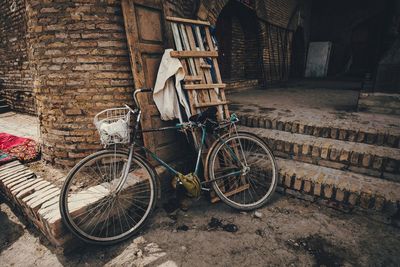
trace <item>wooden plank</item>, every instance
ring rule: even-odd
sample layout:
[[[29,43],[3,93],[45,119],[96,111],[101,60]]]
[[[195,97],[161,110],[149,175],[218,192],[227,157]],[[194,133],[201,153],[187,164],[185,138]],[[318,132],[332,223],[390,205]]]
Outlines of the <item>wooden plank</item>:
[[[221,88],[225,88],[226,86],[226,84],[216,84],[210,83],[212,84],[193,84],[183,85],[184,89],[189,90],[193,90],[208,89]]]
[[[190,50],[190,47],[186,32],[184,25],[180,24],[178,26],[179,35],[180,35],[182,39],[181,38],[182,45],[184,50]],[[194,104],[197,104],[199,100],[197,92],[194,91],[189,94],[189,102],[192,114],[196,114],[197,112],[196,107],[195,109]],[[198,75],[195,64],[194,65],[195,62],[193,58],[186,58],[188,62],[187,66],[186,73],[192,75]],[[197,140],[197,138],[194,134],[194,139]],[[180,60],[185,62],[185,59]]]
[[[166,20],[173,22],[175,22],[187,24],[193,24],[197,25],[210,26],[210,23],[208,21],[196,20],[182,18],[166,16]]]
[[[197,104],[196,106],[197,108],[208,107],[214,106],[223,105],[229,104],[229,101],[222,101],[220,102],[215,102],[205,103]]]
[[[191,25],[185,25],[187,26],[182,29],[186,29],[185,33],[187,38],[189,50],[193,51],[197,51],[198,49],[196,45],[193,33],[193,30]],[[204,74],[200,66],[200,58],[194,58],[195,66],[196,66],[197,74],[198,75],[202,77],[202,81],[203,83],[207,82],[205,78]],[[210,97],[207,91],[201,91],[197,93],[199,99],[197,100],[201,103],[204,102],[208,102],[210,101]]]
[[[213,58],[212,60],[216,78],[217,79],[217,83],[222,83],[222,79],[220,73],[218,63],[216,58]],[[207,42],[211,51],[216,51],[216,50],[212,41],[211,35],[208,27],[205,28],[206,38]],[[230,116],[227,104],[224,107],[224,118],[227,119],[230,117]],[[221,100],[225,100],[226,98],[224,90],[221,90],[220,94],[221,96]]]
[[[218,102],[220,101],[219,96],[219,87],[216,87],[212,88],[208,88],[207,92],[209,96],[210,100],[209,102]],[[196,40],[199,45],[200,52],[201,51],[205,51],[205,49],[199,26],[194,26]],[[211,73],[211,69],[209,68],[201,68],[204,73],[205,79],[207,84],[214,84],[215,82]],[[224,118],[222,112],[223,112],[223,108],[222,106],[218,106],[218,111],[217,115],[219,119],[223,119]],[[204,64],[204,60],[202,57],[200,62]]]
[[[245,184],[247,185],[244,185],[236,189],[229,192],[224,193],[224,195],[228,197],[241,192],[245,190],[249,189],[249,184]],[[221,199],[218,197],[216,197],[211,199],[211,202],[214,203],[218,202]]]
[[[200,58],[207,57],[216,58],[218,57],[218,53],[215,51],[171,51],[170,53],[171,57],[180,58],[192,58],[196,57]]]

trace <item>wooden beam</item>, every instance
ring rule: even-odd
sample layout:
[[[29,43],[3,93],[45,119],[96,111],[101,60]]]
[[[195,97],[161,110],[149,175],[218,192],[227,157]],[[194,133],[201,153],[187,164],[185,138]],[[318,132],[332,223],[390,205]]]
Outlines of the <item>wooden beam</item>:
[[[225,88],[226,86],[227,85],[222,83],[220,84],[192,84],[184,85],[184,89],[189,90],[209,89],[220,88]]]
[[[183,18],[171,17],[167,16],[166,19],[167,20],[173,22],[183,23],[188,24],[194,24],[199,25],[210,26],[210,23],[208,21],[196,20],[187,19]]]
[[[180,58],[188,58],[201,57],[199,58],[208,57],[217,58],[218,56],[218,52],[214,51],[171,51],[170,54],[171,57]]]

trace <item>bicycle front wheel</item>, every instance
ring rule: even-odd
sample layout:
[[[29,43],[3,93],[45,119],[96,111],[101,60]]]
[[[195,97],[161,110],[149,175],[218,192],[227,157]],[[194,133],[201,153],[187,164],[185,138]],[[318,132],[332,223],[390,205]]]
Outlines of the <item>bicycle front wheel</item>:
[[[271,197],[277,185],[277,166],[273,154],[265,142],[258,137],[252,134],[244,132],[240,132],[236,135],[228,136],[215,146],[210,155],[208,162],[208,176],[216,193],[224,203],[236,209],[243,210],[252,210],[260,207],[266,203]]]
[[[156,174],[146,161],[137,156],[133,156],[127,180],[122,184],[123,173],[128,164],[128,154],[120,151],[105,150],[90,155],[79,162],[69,173],[61,191],[60,200],[60,210],[64,222],[71,232],[84,241],[96,244],[112,244],[126,239],[138,232],[148,218],[154,208],[157,197],[157,191]]]

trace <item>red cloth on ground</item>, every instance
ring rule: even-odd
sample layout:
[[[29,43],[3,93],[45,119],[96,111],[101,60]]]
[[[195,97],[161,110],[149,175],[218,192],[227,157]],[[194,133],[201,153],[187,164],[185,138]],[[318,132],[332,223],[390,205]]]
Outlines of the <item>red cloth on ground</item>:
[[[32,139],[15,136],[7,133],[0,133],[0,149],[8,154],[17,158],[22,161],[29,161],[34,159],[38,157],[39,152],[37,143]]]

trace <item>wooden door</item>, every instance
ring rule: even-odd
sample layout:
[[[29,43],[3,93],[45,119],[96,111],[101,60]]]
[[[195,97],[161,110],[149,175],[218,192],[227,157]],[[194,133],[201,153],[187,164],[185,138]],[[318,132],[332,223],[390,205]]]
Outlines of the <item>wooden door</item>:
[[[165,23],[164,18],[162,0],[122,0],[122,7],[132,70],[135,88],[154,88],[159,65],[167,42],[164,27]],[[163,132],[152,132],[143,134],[144,145],[165,161],[171,161],[179,156],[179,143],[176,131],[165,131]],[[152,93],[140,93],[138,97],[139,104],[142,110],[142,116],[141,125],[143,129],[157,128],[170,125],[175,123],[161,121],[159,113],[153,101]]]

